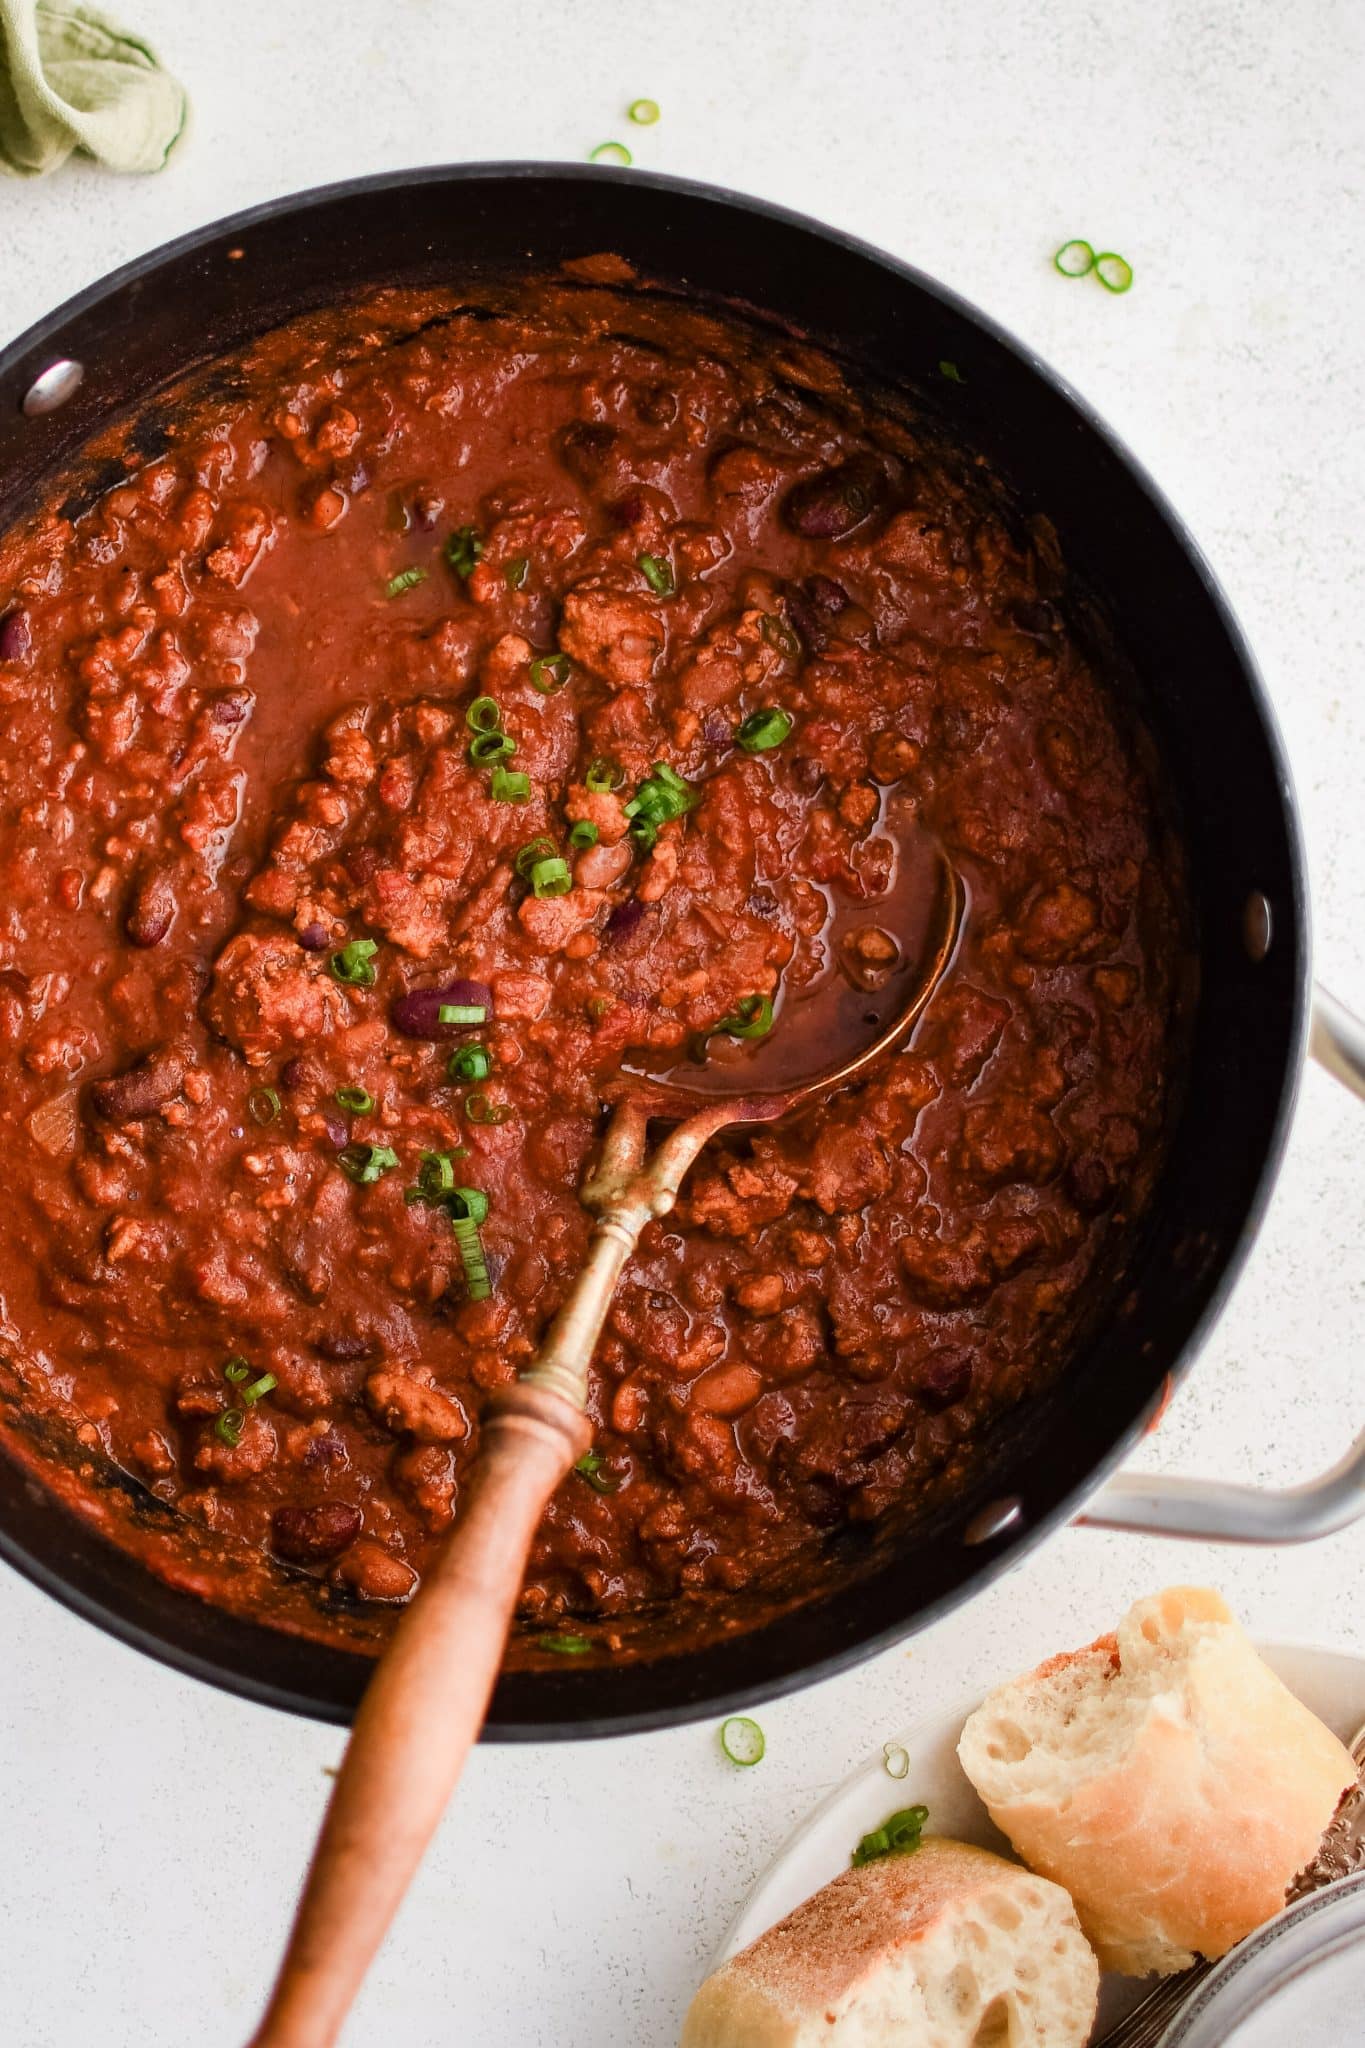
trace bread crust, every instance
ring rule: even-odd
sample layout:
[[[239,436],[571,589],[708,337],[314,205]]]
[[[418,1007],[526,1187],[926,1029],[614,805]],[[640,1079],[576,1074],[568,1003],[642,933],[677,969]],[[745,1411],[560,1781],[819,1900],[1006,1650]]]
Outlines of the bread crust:
[[[986,2012],[1009,2010],[1009,2040],[1023,2048],[1083,2048],[1093,2021],[1098,1995],[1098,1965],[1083,1938],[1070,1901],[1059,1888],[983,1849],[928,1837],[917,1850],[846,1871],[705,1981],[685,2017],[680,2048],[801,2048],[852,2040],[866,2048],[970,2048]]]
[[[1174,1588],[1134,1605],[1115,1635],[1050,1660],[1025,1677],[996,1689],[968,1720],[959,1745],[959,1759],[996,1823],[1026,1863],[1068,1889],[1104,1967],[1133,1975],[1180,1970],[1198,1955],[1216,1959],[1281,1908],[1291,1881],[1312,1859],[1344,1791],[1356,1781],[1355,1765],[1343,1744],[1270,1672],[1220,1597],[1206,1588]]]

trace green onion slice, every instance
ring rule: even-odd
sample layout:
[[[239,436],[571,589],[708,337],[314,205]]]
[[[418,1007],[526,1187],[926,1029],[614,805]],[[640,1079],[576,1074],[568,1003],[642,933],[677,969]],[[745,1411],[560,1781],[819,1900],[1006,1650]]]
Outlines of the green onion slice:
[[[1054,268],[1061,274],[1068,277],[1082,277],[1095,267],[1096,255],[1092,246],[1084,239],[1074,239],[1067,242],[1056,251],[1053,260]]]
[[[761,1761],[766,1751],[766,1741],[760,1725],[750,1717],[734,1716],[722,1723],[719,1732],[719,1742],[723,1753],[732,1763],[745,1768],[752,1767]]]
[[[607,162],[628,166],[633,162],[632,152],[623,144],[616,141],[606,141],[596,146],[589,154],[588,161],[595,163]]]
[[[466,1081],[479,1081],[488,1078],[492,1067],[491,1056],[485,1047],[479,1044],[472,1044],[461,1047],[452,1054],[447,1067],[447,1073],[450,1079]]]
[[[960,385],[965,384],[966,381],[955,362],[947,359],[941,359],[938,365],[939,372],[944,379]]]
[[[596,844],[600,836],[598,825],[588,820],[578,820],[572,824],[569,834],[569,843],[572,848],[580,850],[588,848]]]
[[[566,895],[572,887],[572,878],[567,864],[561,856],[541,859],[532,866],[529,877],[534,895],[538,898],[553,898]]]
[[[744,719],[736,733],[737,744],[750,754],[770,750],[782,744],[793,730],[794,721],[790,713],[780,707],[765,707]]]
[[[466,1026],[478,1025],[484,1023],[487,1017],[486,1006],[475,1004],[440,1004],[437,1013],[437,1021],[443,1025]]]
[[[371,1185],[399,1164],[397,1155],[390,1147],[367,1143],[352,1142],[337,1154],[337,1164],[346,1176],[358,1185]]]
[[[489,1210],[489,1198],[484,1191],[466,1186],[454,1186],[449,1192],[447,1204],[453,1219],[469,1222],[477,1228],[486,1221]]]
[[[215,1432],[220,1439],[230,1447],[235,1447],[240,1440],[245,1421],[244,1411],[238,1408],[227,1408],[216,1417],[214,1425]]]
[[[564,687],[570,678],[571,668],[569,657],[561,651],[535,658],[529,665],[529,679],[534,689],[545,695],[554,694]]]
[[[885,1856],[907,1853],[919,1847],[924,1824],[928,1818],[928,1809],[921,1804],[894,1812],[881,1826],[862,1837],[851,1857],[852,1867],[857,1868]]]
[[[477,732],[469,743],[468,752],[469,758],[475,765],[490,765],[515,753],[516,741],[503,730]]]
[[[335,1100],[342,1109],[356,1115],[367,1115],[374,1109],[374,1097],[363,1087],[357,1085],[338,1088],[335,1092]]]
[[[1112,293],[1120,294],[1129,290],[1132,285],[1134,276],[1132,265],[1122,256],[1110,250],[1096,255],[1094,259],[1094,269],[1099,282]]]
[[[465,716],[467,726],[473,733],[490,733],[500,730],[502,723],[502,712],[497,700],[491,696],[482,695],[477,697],[467,706]]]
[[[735,1011],[720,1020],[712,1029],[713,1033],[722,1033],[745,1040],[755,1040],[765,1036],[773,1029],[774,1015],[771,998],[766,995],[753,994],[740,999]]]
[[[252,1368],[249,1362],[239,1355],[235,1355],[226,1361],[223,1367],[223,1375],[230,1383],[239,1384],[250,1379]]]
[[[253,1121],[259,1125],[265,1126],[276,1120],[281,1112],[281,1099],[274,1087],[258,1086],[250,1091],[247,1098],[247,1110]]]
[[[660,119],[660,107],[653,99],[642,98],[633,101],[628,109],[629,119],[638,125],[652,125]]]
[[[352,941],[330,957],[329,972],[339,982],[349,986],[368,987],[375,985],[377,974],[372,962],[378,951],[377,942],[366,939]]]
[[[446,562],[461,578],[467,580],[483,552],[483,542],[476,528],[471,525],[465,525],[456,530],[447,541],[444,549]]]
[[[654,593],[663,596],[672,595],[676,589],[671,563],[665,558],[648,553],[644,553],[639,556],[637,565]]]
[[[424,569],[414,566],[395,574],[386,584],[386,593],[389,598],[394,598],[427,580],[427,573]]]
[[[263,1374],[252,1384],[242,1389],[241,1399],[246,1405],[253,1405],[262,1399],[278,1385],[277,1376],[268,1372]]]
[[[610,757],[598,756],[589,764],[584,777],[585,787],[592,793],[609,793],[619,789],[625,781],[625,774],[619,763]]]
[[[799,660],[802,650],[800,638],[792,627],[778,615],[766,612],[763,616],[760,629],[764,640],[786,659],[794,661]]]
[[[646,822],[657,827],[693,809],[701,800],[700,792],[691,786],[665,762],[655,761],[649,777],[639,785],[633,798],[624,807],[627,818]]]
[[[619,1490],[621,1480],[602,1470],[606,1462],[598,1452],[590,1450],[574,1464],[573,1470],[589,1484],[594,1491],[602,1495],[613,1495]]]
[[[578,1634],[565,1632],[540,1635],[534,1639],[536,1647],[565,1656],[577,1656],[589,1654],[593,1647],[590,1640]]]
[[[508,1105],[495,1101],[482,1091],[475,1091],[466,1096],[463,1107],[467,1121],[477,1125],[497,1125],[505,1121],[510,1114]]]
[[[907,1777],[910,1767],[910,1758],[908,1750],[902,1745],[894,1742],[886,1742],[883,1747],[883,1758],[885,1771],[894,1780],[902,1780]]]
[[[453,1158],[449,1153],[427,1151],[420,1155],[417,1183],[419,1193],[426,1199],[436,1201],[452,1191],[456,1185]]]
[[[471,1300],[487,1299],[491,1296],[492,1287],[476,1221],[466,1216],[452,1215],[452,1229],[461,1257],[465,1277],[467,1298]]]
[[[513,591],[519,591],[525,587],[530,567],[529,557],[522,556],[514,559],[507,563],[504,570],[504,577],[508,588]]]
[[[533,869],[538,863],[554,856],[558,852],[555,842],[546,835],[539,835],[519,849],[514,860],[515,872],[521,880],[529,880]]]
[[[523,803],[529,800],[531,792],[530,776],[522,771],[509,770],[499,763],[494,766],[490,782],[490,795],[493,801],[508,803]]]

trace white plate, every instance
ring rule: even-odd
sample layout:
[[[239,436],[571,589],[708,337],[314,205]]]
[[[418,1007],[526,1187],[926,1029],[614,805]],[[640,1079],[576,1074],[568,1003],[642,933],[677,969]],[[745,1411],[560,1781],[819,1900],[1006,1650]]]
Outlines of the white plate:
[[[727,1931],[712,1967],[732,1957],[847,1867],[856,1843],[898,1808],[921,1803],[930,1809],[930,1831],[1012,1855],[957,1762],[956,1745],[964,1722],[980,1701],[973,1697],[942,1716],[920,1722],[906,1734],[890,1735],[909,1755],[910,1767],[903,1779],[892,1779],[886,1771],[880,1742],[870,1760],[849,1776],[789,1837],[749,1893]],[[1261,1654],[1292,1692],[1348,1744],[1365,1721],[1365,1659],[1344,1653],[1286,1645],[1261,1645]],[[1095,2037],[1098,2041],[1146,1993],[1151,1981],[1105,1976]]]

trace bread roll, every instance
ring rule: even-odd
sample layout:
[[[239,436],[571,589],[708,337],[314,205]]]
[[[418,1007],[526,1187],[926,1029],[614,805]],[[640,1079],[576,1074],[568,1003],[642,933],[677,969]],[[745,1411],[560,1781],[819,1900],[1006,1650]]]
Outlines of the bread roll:
[[[680,2048],[923,2048],[1083,2048],[1098,2004],[1098,1967],[1064,1891],[984,1850],[930,1837],[911,1853],[889,1856],[843,1873],[704,1982],[685,2019]]]
[[[1104,1967],[1134,1975],[1182,1970],[1198,1954],[1215,1959],[1282,1907],[1290,1880],[1312,1860],[1344,1790],[1356,1781],[1349,1751],[1270,1672],[1216,1592],[1177,1587],[1136,1604],[1112,1635],[995,1690],[966,1723],[959,1746],[960,1762],[998,1825],[1028,1865],[1067,1888]]]

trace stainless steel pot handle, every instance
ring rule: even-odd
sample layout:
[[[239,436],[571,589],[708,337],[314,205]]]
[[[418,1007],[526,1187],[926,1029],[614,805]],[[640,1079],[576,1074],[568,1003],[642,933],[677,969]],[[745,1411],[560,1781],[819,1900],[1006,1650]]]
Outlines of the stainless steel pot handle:
[[[1173,1476],[1120,1472],[1101,1489],[1078,1519],[1083,1525],[1204,1540],[1272,1544],[1300,1542],[1332,1534],[1365,1515],[1365,1437],[1363,1433],[1340,1463],[1321,1476],[1288,1489],[1276,1490]],[[1319,986],[1314,992],[1310,1040],[1311,1055],[1356,1095],[1365,1101],[1365,1023]]]

